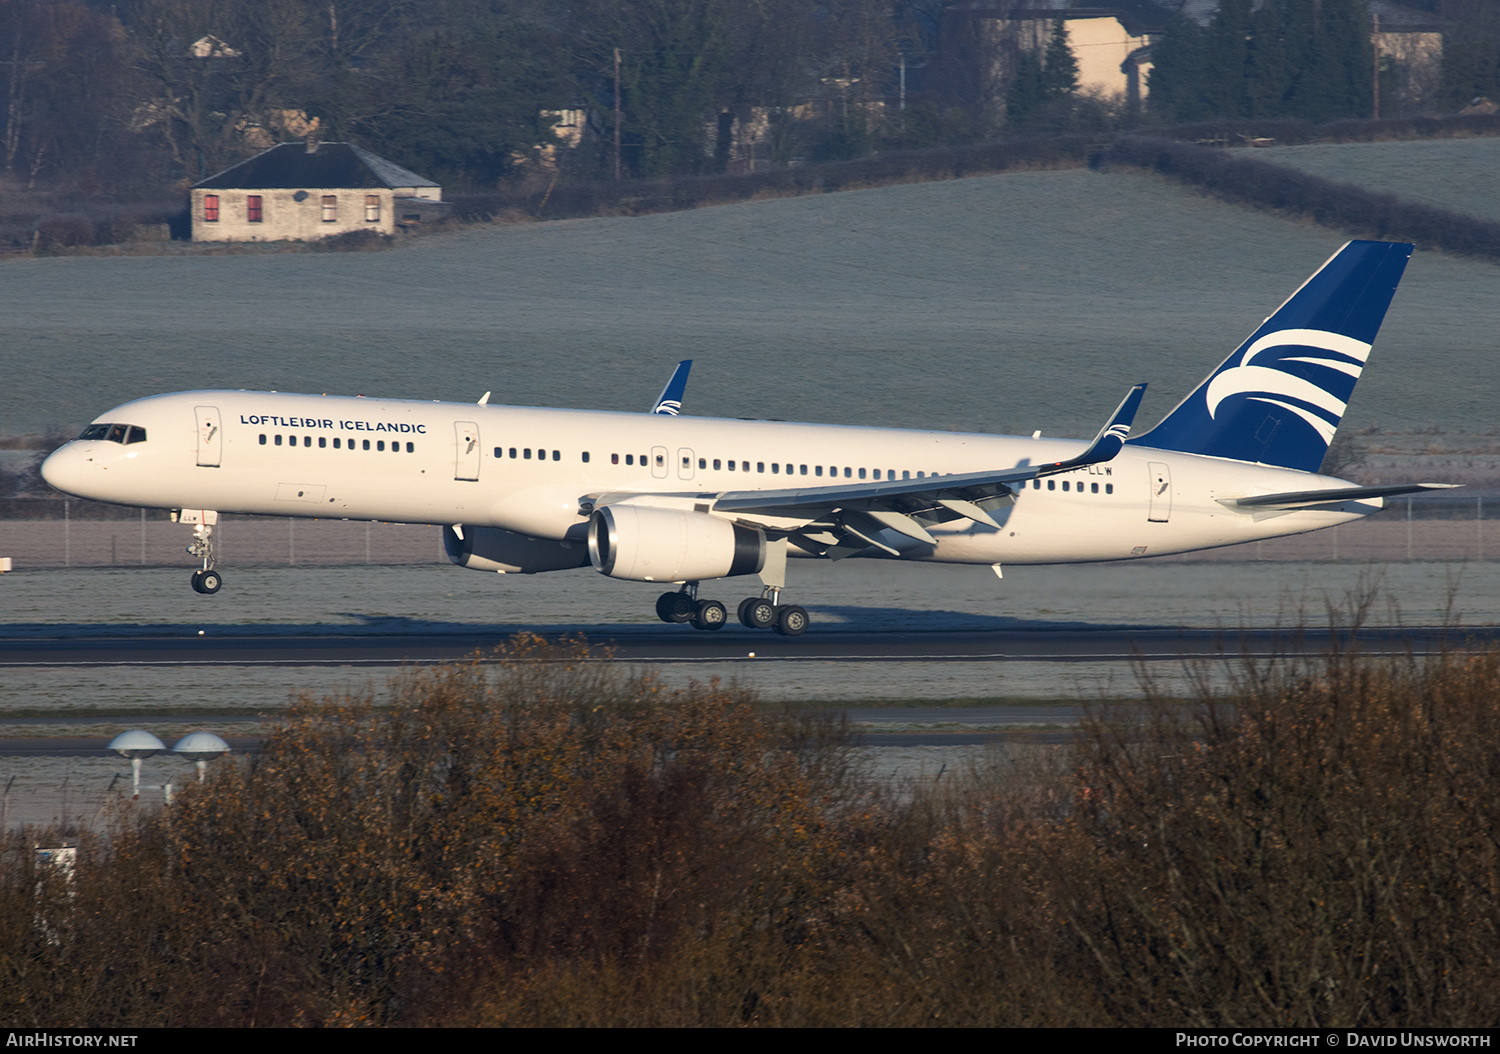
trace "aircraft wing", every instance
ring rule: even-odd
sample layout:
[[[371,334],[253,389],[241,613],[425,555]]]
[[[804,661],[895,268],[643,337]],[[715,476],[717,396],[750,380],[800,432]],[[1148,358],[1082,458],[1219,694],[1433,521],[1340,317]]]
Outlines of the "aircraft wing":
[[[679,363],[650,411],[652,414],[676,416],[680,414],[688,377],[692,364],[692,360],[684,360]]]
[[[899,551],[876,535],[887,529],[921,544],[936,544],[927,527],[963,517],[999,529],[991,511],[1013,501],[1015,492],[1011,485],[1112,460],[1121,450],[1147,385],[1134,385],[1088,447],[1074,458],[992,471],[828,486],[725,492],[718,495],[711,506],[714,512],[742,514],[746,519],[798,520],[804,525],[781,531],[803,549],[837,558],[872,546],[895,555]]]
[[[1219,503],[1233,509],[1251,509],[1285,510],[1306,508],[1310,506],[1393,496],[1433,490],[1460,488],[1462,484],[1415,483],[1327,489],[1219,499]]]

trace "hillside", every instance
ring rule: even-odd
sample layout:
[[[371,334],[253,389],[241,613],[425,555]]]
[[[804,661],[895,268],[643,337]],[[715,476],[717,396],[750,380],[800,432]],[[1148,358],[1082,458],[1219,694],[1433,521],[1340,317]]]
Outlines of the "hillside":
[[[1496,189],[1495,173],[1500,170],[1500,138],[1486,137],[1364,143],[1320,144],[1272,148],[1256,152],[1256,157],[1297,168],[1324,178],[1493,221],[1500,221],[1500,193]]]
[[[0,320],[9,372],[0,394],[0,433],[75,427],[127,398],[168,390],[233,387],[470,400],[492,388],[494,401],[634,410],[647,406],[676,359],[698,360],[686,400],[689,413],[1072,435],[1089,435],[1131,382],[1153,382],[1140,421],[1157,419],[1340,244],[1337,233],[1218,202],[1145,175],[1076,170],[999,175],[644,216],[471,229],[383,253],[15,260],[5,264]],[[1485,431],[1495,425],[1490,377],[1494,265],[1421,252],[1413,262],[1347,420],[1356,427]]]

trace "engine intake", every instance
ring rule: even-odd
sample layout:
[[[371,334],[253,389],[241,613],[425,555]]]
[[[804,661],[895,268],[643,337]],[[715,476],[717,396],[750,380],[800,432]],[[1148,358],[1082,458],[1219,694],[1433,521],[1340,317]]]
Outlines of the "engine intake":
[[[620,579],[661,582],[693,581],[759,573],[765,564],[766,545],[764,531],[704,513],[623,504],[600,507],[591,516],[588,535],[588,556],[594,568],[604,575]]]
[[[462,537],[451,527],[444,526],[443,539],[446,554],[451,562],[460,566],[481,571],[529,574],[587,566],[590,562],[588,550],[579,543],[539,538],[491,527],[462,526]]]

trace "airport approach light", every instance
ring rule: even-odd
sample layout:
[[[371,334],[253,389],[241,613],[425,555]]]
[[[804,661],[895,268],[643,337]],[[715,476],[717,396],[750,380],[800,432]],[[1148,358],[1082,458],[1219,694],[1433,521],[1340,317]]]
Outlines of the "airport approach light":
[[[111,741],[108,748],[131,760],[132,770],[133,798],[138,800],[139,795],[140,760],[165,750],[165,745],[154,734],[138,729],[124,732]]]
[[[178,741],[172,749],[181,757],[194,763],[197,769],[199,782],[204,782],[207,763],[230,751],[229,745],[220,737],[212,733],[201,731],[189,734]]]

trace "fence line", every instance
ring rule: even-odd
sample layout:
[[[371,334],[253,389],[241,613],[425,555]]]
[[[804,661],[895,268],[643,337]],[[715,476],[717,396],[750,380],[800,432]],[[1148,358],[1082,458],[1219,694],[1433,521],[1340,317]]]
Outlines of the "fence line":
[[[0,519],[0,557],[11,557],[14,569],[86,566],[192,566],[195,562],[186,552],[191,529],[140,510],[115,509],[85,502],[8,499],[3,506],[13,512],[32,507],[61,518]],[[1486,544],[1485,502],[1483,494],[1475,496],[1471,518],[1427,519],[1421,512],[1455,512],[1467,508],[1467,499],[1447,499],[1441,504],[1409,498],[1386,514],[1313,533],[1198,552],[1166,559],[1239,561],[1487,559],[1487,553],[1500,553],[1500,546]],[[230,566],[293,566],[446,563],[440,531],[436,526],[337,520],[302,520],[299,528],[296,518],[233,516],[221,519],[215,535],[221,561]],[[130,540],[126,532],[139,533],[136,560],[122,559]],[[83,508],[84,517],[75,516],[75,505]]]

